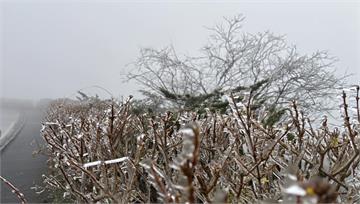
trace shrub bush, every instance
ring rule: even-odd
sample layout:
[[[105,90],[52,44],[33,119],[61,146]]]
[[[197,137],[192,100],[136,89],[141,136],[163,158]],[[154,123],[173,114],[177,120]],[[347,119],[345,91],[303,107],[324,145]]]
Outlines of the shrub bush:
[[[252,203],[261,201],[282,202],[354,202],[359,201],[360,184],[359,151],[360,140],[359,87],[350,89],[351,96],[347,96],[346,91],[342,93],[342,107],[344,124],[340,127],[331,127],[325,119],[319,124],[306,117],[294,101],[276,120],[265,124],[263,119],[270,113],[251,108],[252,103],[251,99],[236,100],[238,96],[231,93],[227,94],[228,109],[223,113],[207,110],[204,114],[189,111],[165,112],[150,115],[146,113],[136,114],[132,111],[131,97],[124,101],[110,100],[102,100],[90,97],[82,101],[60,100],[53,103],[43,124],[42,135],[46,142],[50,157],[48,161],[51,173],[45,177],[46,188],[63,192],[64,198],[80,202],[205,202],[213,202]],[[348,105],[350,100],[355,105],[355,109]],[[350,114],[354,110],[355,116]]]

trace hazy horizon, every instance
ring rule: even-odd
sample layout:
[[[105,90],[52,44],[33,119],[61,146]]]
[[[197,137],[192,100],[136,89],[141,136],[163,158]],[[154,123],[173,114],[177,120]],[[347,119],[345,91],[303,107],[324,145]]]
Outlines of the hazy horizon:
[[[331,55],[340,59],[336,65],[338,74],[355,73],[349,80],[350,83],[360,83],[359,57],[360,39],[360,3],[355,1],[273,1],[267,2],[261,1],[217,2],[203,1],[195,3],[190,1],[182,2],[155,1],[149,2],[135,1],[18,1],[1,1],[2,16],[1,49],[2,64],[0,96],[6,98],[38,99],[45,98],[56,98],[73,96],[81,88],[86,92],[97,93],[103,96],[110,96],[106,92],[98,88],[85,88],[95,86],[103,87],[115,96],[139,95],[136,90],[140,88],[134,83],[124,83],[122,75],[129,70],[128,64],[137,59],[141,47],[162,48],[171,44],[181,54],[196,55],[201,47],[207,42],[209,32],[206,28],[221,22],[222,18],[242,14],[246,17],[243,26],[243,31],[254,33],[268,30],[276,34],[285,35],[288,43],[296,45],[301,54],[309,54],[318,50],[328,50]]]

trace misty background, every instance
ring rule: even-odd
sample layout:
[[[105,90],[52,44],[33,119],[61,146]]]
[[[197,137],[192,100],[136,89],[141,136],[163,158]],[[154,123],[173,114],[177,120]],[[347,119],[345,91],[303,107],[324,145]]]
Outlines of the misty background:
[[[115,96],[140,95],[135,91],[140,88],[134,83],[125,82],[125,74],[132,68],[130,64],[137,59],[141,47],[162,48],[172,44],[179,54],[196,55],[201,47],[206,43],[210,32],[207,28],[221,22],[223,17],[230,17],[242,13],[246,18],[243,27],[243,31],[253,33],[268,30],[277,34],[285,34],[289,44],[295,44],[301,54],[309,54],[318,50],[328,50],[331,55],[339,59],[336,65],[338,75],[351,74],[348,81],[359,85],[360,79],[360,17],[360,3],[356,1],[239,1],[201,1],[195,2],[187,1],[26,1],[7,0],[1,2],[1,43],[0,96],[7,98],[35,99],[48,98],[70,97],[83,88],[86,92],[98,93],[100,96],[109,97],[103,90],[86,87],[100,86],[108,90]]]
[[[330,0],[316,0],[224,1],[186,1],[70,0],[0,0],[0,153],[0,171],[3,176],[20,188],[30,203],[55,202],[46,195],[38,195],[33,188],[35,184],[40,184],[44,181],[42,174],[46,173],[49,167],[46,162],[48,157],[40,154],[35,157],[33,155],[45,141],[39,133],[44,130],[43,123],[49,100],[37,101],[44,98],[51,99],[66,97],[75,98],[79,89],[87,94],[98,95],[103,98],[133,95],[138,98],[142,96],[136,91],[142,88],[134,82],[126,82],[126,74],[134,68],[132,64],[140,54],[140,48],[150,47],[157,50],[172,45],[179,55],[198,56],[203,45],[207,43],[211,32],[207,29],[223,22],[223,17],[232,17],[242,13],[246,18],[243,24],[243,31],[251,33],[269,31],[277,35],[286,35],[287,45],[296,45],[299,54],[310,54],[319,50],[328,50],[331,56],[336,57],[339,61],[335,64],[337,76],[349,75],[348,84],[360,84],[360,1]],[[0,203],[19,202],[9,188],[0,182]]]

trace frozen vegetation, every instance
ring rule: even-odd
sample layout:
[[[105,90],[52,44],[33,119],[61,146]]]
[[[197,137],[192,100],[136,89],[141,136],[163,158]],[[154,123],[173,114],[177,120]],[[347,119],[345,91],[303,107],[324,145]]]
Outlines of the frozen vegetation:
[[[46,149],[50,156],[48,162],[51,172],[44,176],[45,190],[53,191],[53,201],[72,202],[109,202],[113,203],[136,202],[187,202],[191,203],[200,202],[208,203],[212,202],[251,203],[262,201],[267,202],[327,203],[332,202],[348,203],[359,202],[360,183],[359,152],[360,141],[359,86],[353,86],[338,94],[343,123],[336,127],[329,127],[325,118],[316,126],[313,118],[301,111],[301,105],[294,101],[288,104],[287,108],[280,117],[265,117],[271,114],[260,106],[254,106],[251,96],[260,89],[253,89],[251,94],[245,90],[238,92],[230,92],[225,95],[228,104],[223,111],[206,109],[204,113],[187,109],[156,112],[135,110],[137,103],[131,96],[123,102],[115,99],[101,100],[95,97],[84,97],[80,100],[61,99],[52,103],[43,124],[41,133],[47,144]]]
[[[129,79],[140,82],[145,99],[137,100],[131,96],[125,100],[112,99],[104,100],[79,92],[78,100],[60,99],[52,103],[44,120],[41,134],[46,142],[48,157],[49,174],[43,175],[45,186],[38,188],[39,193],[50,190],[53,202],[119,203],[136,202],[195,203],[229,202],[234,203],[276,202],[285,203],[306,203],[359,202],[360,182],[359,156],[360,140],[359,86],[352,86],[340,92],[338,88],[345,87],[343,78],[335,76],[333,66],[336,60],[325,51],[320,51],[310,54],[300,54],[295,46],[288,45],[284,37],[266,31],[253,34],[242,31],[243,15],[224,19],[224,23],[209,29],[211,33],[199,56],[184,56],[177,54],[173,46],[163,49],[144,48],[135,62],[133,71],[127,75]],[[318,113],[323,114],[332,109],[335,103],[341,112],[341,123],[329,126],[328,117],[318,118]]]

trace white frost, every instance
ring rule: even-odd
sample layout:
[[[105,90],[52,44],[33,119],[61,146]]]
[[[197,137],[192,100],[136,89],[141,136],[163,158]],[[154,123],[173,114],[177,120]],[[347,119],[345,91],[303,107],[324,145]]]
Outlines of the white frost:
[[[283,190],[284,193],[291,195],[301,196],[305,196],[306,195],[306,191],[304,189],[297,185],[292,185],[288,187]]]
[[[122,162],[128,160],[128,157],[123,157],[119,158],[111,160],[101,161],[97,161],[91,162],[84,164],[84,168],[91,167],[91,166],[95,166],[103,164],[112,164]]]
[[[194,131],[190,128],[184,128],[186,129],[181,129],[179,132],[184,134],[190,137],[194,137],[195,136]]]
[[[96,162],[91,162],[84,164],[84,168],[87,168],[88,167],[100,165],[102,162],[103,161],[94,161]]]
[[[111,160],[108,160],[103,163],[107,164],[110,164],[122,162],[128,160],[128,157],[124,157],[115,159]]]
[[[55,122],[46,122],[45,125],[59,125],[59,123]]]

